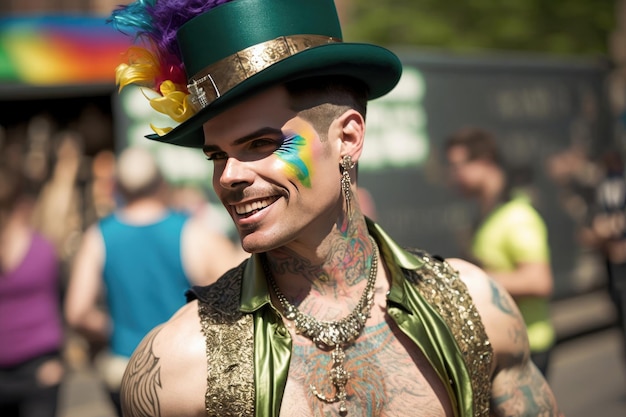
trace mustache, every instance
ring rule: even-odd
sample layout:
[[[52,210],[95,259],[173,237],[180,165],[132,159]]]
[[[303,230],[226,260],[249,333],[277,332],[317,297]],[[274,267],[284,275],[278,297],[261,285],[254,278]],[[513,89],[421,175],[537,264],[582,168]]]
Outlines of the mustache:
[[[253,188],[249,187],[244,187],[227,190],[223,190],[220,194],[220,198],[223,203],[228,205],[240,203],[242,201],[249,201],[266,198],[274,196],[279,196],[288,197],[289,193],[285,188],[273,185],[266,186]]]

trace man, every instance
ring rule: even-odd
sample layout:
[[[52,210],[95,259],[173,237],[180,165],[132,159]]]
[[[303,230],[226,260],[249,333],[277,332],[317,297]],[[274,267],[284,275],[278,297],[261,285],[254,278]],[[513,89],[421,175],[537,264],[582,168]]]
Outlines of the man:
[[[493,415],[559,415],[554,397],[545,380],[529,360],[523,323],[509,296],[479,269],[459,259],[444,263],[421,252],[411,253],[397,246],[380,227],[363,216],[356,193],[356,167],[363,149],[366,101],[389,92],[398,81],[402,67],[393,53],[377,46],[342,43],[337,14],[332,0],[236,0],[202,9],[194,2],[194,17],[176,31],[196,112],[172,130],[162,129],[153,139],[179,145],[201,147],[214,166],[213,187],[235,222],[244,249],[253,254],[250,259],[227,273],[212,286],[194,289],[190,302],[169,321],[150,333],[135,352],[123,379],[124,416],[315,416],[322,415],[405,416],[484,416]],[[160,6],[147,28],[158,27],[165,3]],[[187,16],[187,10],[177,2],[176,17]],[[120,19],[124,11],[136,16],[132,6],[113,16]],[[121,80],[132,79],[130,73],[118,73]],[[185,114],[183,104],[172,115]]]
[[[215,281],[220,275],[243,259],[243,254],[227,237],[212,231],[204,225],[205,221],[170,209],[165,202],[165,182],[153,156],[146,148],[134,147],[125,149],[119,156],[116,171],[116,185],[123,202],[120,208],[88,229],[75,258],[65,300],[65,312],[68,323],[97,347],[107,346],[97,357],[96,367],[110,392],[112,401],[121,416],[119,389],[123,373],[129,358],[141,340],[153,327],[166,321],[185,303],[185,292],[193,285],[205,285]],[[105,296],[104,307],[99,301]]]
[[[601,167],[604,172],[604,176],[597,186],[595,203],[592,207],[589,231],[595,245],[600,251],[604,257],[607,275],[607,288],[617,314],[618,324],[622,332],[624,353],[626,353],[626,181],[623,158],[617,150],[609,150],[603,155]]]
[[[490,133],[480,128],[467,127],[456,131],[446,142],[446,154],[451,170],[452,180],[464,195],[477,201],[479,205],[479,215],[473,235],[471,253],[481,267],[513,296],[524,318],[527,328],[531,352],[531,358],[543,374],[547,374],[550,354],[555,341],[555,333],[549,318],[549,300],[553,286],[546,226],[541,216],[530,203],[530,197],[514,187],[504,168],[494,139]]]

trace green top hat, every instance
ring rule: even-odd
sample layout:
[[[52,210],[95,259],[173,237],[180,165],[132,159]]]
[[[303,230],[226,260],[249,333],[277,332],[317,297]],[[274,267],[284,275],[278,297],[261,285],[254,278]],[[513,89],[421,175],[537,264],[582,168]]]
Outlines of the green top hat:
[[[202,125],[211,118],[250,95],[265,88],[288,81],[318,76],[350,76],[367,84],[369,99],[380,97],[390,91],[398,82],[402,69],[400,61],[391,51],[373,44],[342,43],[341,28],[333,0],[235,0],[220,5],[188,21],[177,31],[177,38],[188,79],[188,88],[197,113],[164,135],[148,135],[149,139],[189,147],[202,147],[204,143]]]

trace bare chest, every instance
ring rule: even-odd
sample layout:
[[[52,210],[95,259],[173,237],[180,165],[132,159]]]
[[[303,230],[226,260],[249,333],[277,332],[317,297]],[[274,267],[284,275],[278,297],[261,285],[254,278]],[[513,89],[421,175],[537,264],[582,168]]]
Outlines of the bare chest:
[[[443,384],[423,354],[386,316],[379,323],[367,327],[364,332],[355,343],[345,348],[345,359],[342,364],[349,376],[345,386],[347,397],[345,403],[347,410],[347,416],[380,417],[426,416],[432,417],[453,415],[448,394]],[[312,345],[310,341],[300,336],[295,336],[293,340],[293,349],[288,378],[281,408],[281,416],[344,416],[339,409],[339,402],[333,402],[337,392],[332,382],[330,373],[333,366],[332,352],[322,350]],[[325,396],[327,401],[318,398],[315,392]]]

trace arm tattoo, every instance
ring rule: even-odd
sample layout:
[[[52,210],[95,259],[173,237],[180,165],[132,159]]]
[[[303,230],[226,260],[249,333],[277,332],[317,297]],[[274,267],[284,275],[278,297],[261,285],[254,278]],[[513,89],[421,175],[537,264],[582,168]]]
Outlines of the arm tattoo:
[[[546,381],[536,367],[528,361],[526,366],[511,369],[498,383],[499,388],[494,389],[492,400],[492,406],[496,416],[518,417],[528,417],[533,416],[550,417],[563,416],[559,410],[554,397]]]
[[[121,393],[123,412],[124,417],[161,417],[158,392],[161,387],[159,358],[154,355],[153,348],[153,343],[158,331],[153,331],[147,336],[134,353],[128,365],[123,378]]]
[[[528,336],[526,326],[524,320],[520,314],[511,298],[492,280],[489,280],[492,294],[492,304],[501,311],[515,320],[508,322],[510,323],[501,329],[507,333],[512,350],[506,354],[499,354],[497,362],[499,369],[509,368],[528,360],[529,355],[528,346]]]
[[[515,316],[516,314],[514,309],[509,298],[502,294],[501,290],[495,283],[491,278],[489,282],[492,292],[492,300],[493,304],[497,307],[503,312],[509,315]]]

